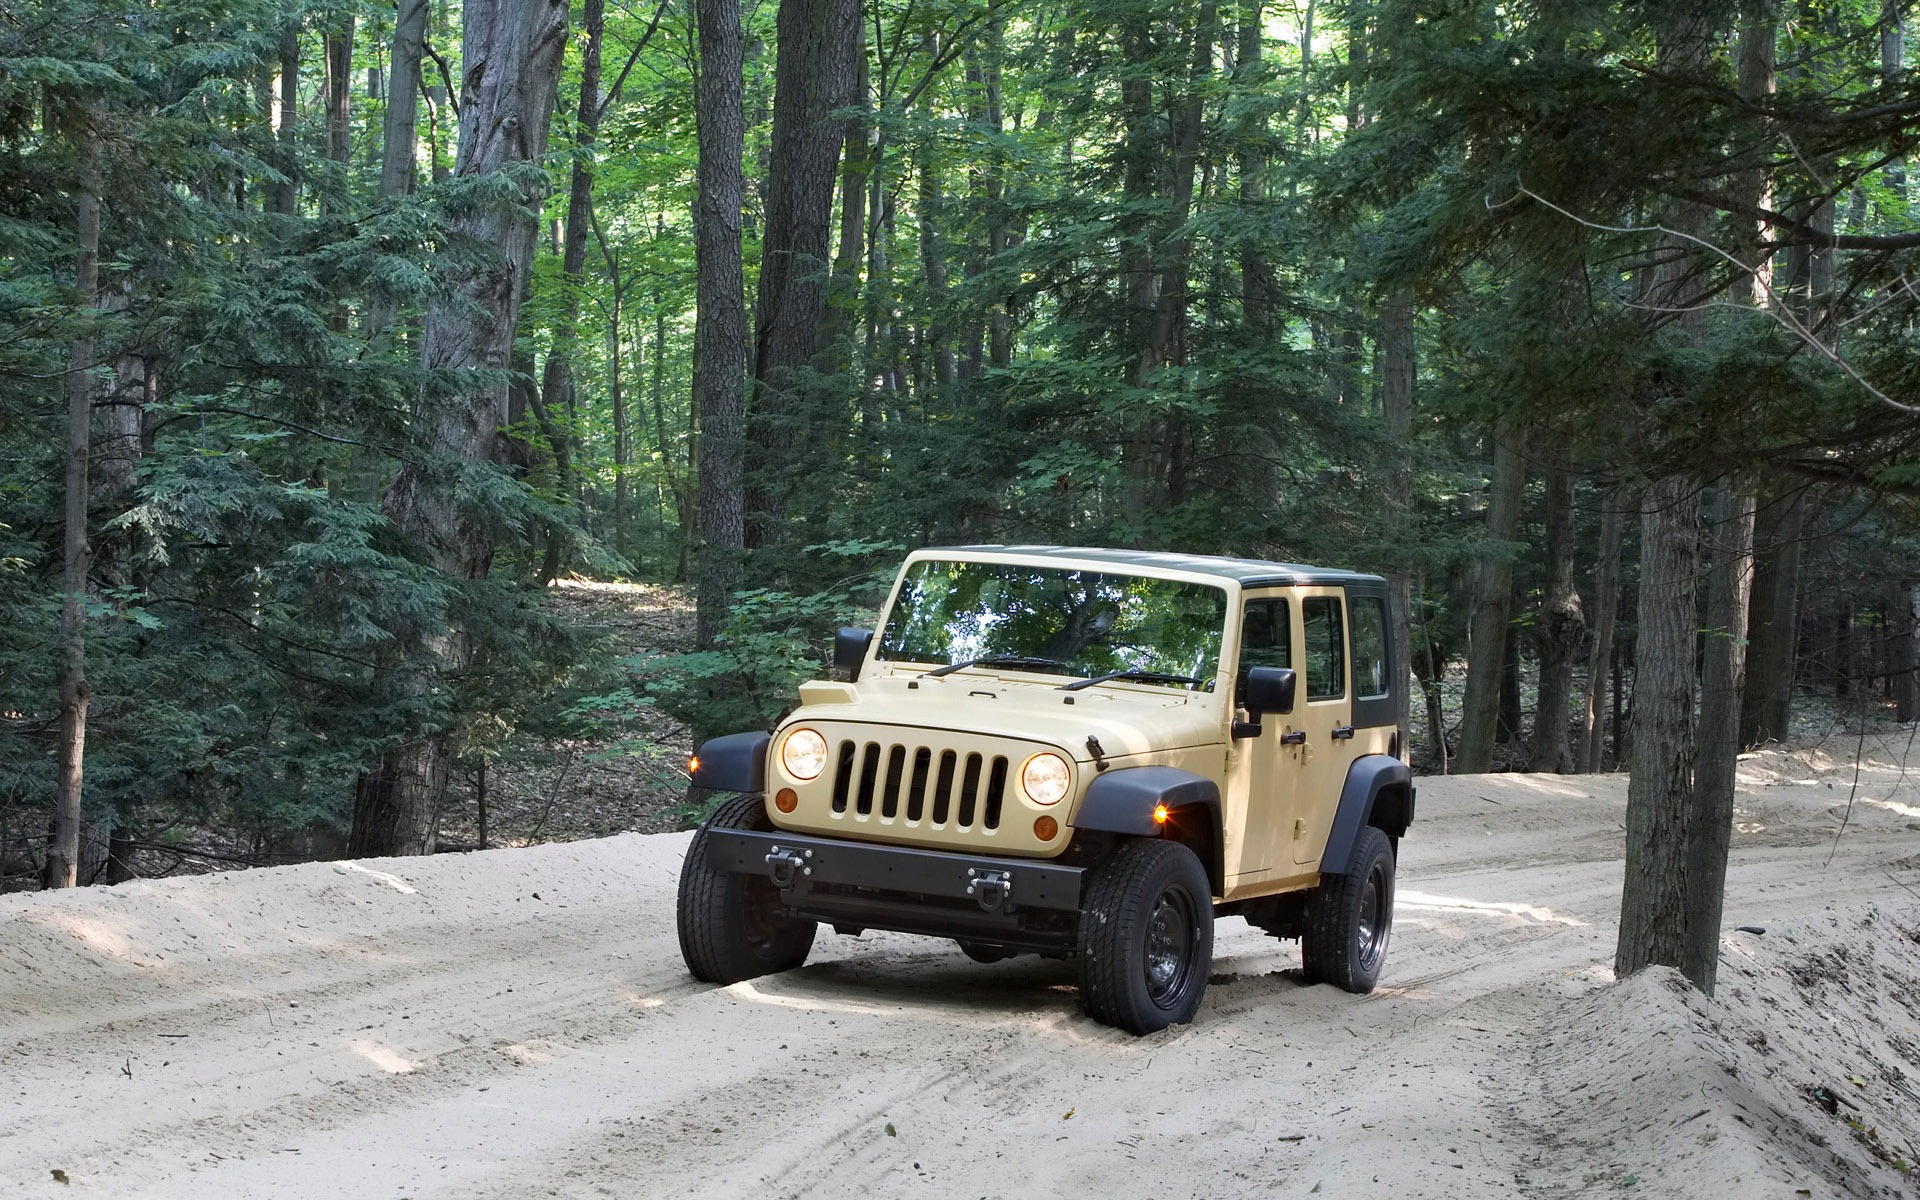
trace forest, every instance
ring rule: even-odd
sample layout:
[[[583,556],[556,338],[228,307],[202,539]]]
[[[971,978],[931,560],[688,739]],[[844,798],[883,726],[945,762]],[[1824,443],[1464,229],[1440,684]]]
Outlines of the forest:
[[[1464,0],[540,0],[36,0],[0,14],[0,888],[124,880],[140,847],[184,846],[175,864],[434,851],[445,815],[483,803],[487,767],[529,735],[660,757],[626,722],[652,707],[699,735],[767,724],[826,660],[835,623],[867,616],[905,548],[980,541],[1115,545],[1320,563],[1386,574],[1421,703],[1404,716],[1422,772],[1631,770],[1623,966],[1696,958],[1726,860],[1736,753],[1789,735],[1797,705],[1843,723],[1920,717],[1920,360],[1914,353],[1920,237],[1908,192],[1920,107],[1896,0],[1493,3]],[[682,584],[697,615],[687,652],[629,660],[543,602],[550,582],[578,578]]]

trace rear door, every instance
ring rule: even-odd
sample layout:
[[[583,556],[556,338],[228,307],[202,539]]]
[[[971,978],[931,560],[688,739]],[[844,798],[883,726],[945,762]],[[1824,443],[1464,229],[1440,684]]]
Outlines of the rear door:
[[[1299,750],[1300,767],[1295,777],[1290,835],[1294,863],[1308,865],[1320,859],[1355,750],[1348,617],[1344,590],[1335,586],[1297,589],[1302,637],[1294,723],[1306,736]],[[1345,864],[1321,864],[1323,870]]]

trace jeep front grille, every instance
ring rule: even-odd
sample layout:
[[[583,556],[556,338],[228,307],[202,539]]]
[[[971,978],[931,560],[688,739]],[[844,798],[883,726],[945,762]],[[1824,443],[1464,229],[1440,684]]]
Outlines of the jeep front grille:
[[[877,815],[885,820],[904,818],[907,823],[962,829],[996,830],[1000,824],[1009,763],[1004,755],[985,756],[977,752],[936,751],[929,747],[844,740],[837,747],[832,808],[837,815],[851,810],[861,816]]]

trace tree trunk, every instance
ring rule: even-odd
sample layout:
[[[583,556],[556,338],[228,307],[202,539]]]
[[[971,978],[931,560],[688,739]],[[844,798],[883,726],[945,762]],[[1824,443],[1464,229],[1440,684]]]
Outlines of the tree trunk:
[[[1626,513],[1638,504],[1623,487],[1615,487],[1604,496],[1596,574],[1593,634],[1584,699],[1584,719],[1578,756],[1579,770],[1584,773],[1598,773],[1606,764],[1606,731],[1609,706],[1608,683],[1615,659],[1615,634],[1620,603],[1620,570]]]
[[[580,92],[576,115],[568,204],[561,255],[563,280],[561,310],[554,329],[554,340],[544,364],[538,412],[553,457],[555,498],[563,505],[570,505],[574,494],[574,424],[561,424],[554,415],[564,408],[571,409],[571,360],[575,350],[587,244],[593,221],[593,173],[590,165],[602,111],[600,86],[605,0],[585,0],[582,28]],[[543,584],[557,577],[564,565],[558,530],[547,529],[548,556],[542,570]]]
[[[282,32],[280,50],[279,102],[277,139],[278,160],[276,164],[283,178],[273,186],[270,208],[275,213],[292,217],[297,211],[299,179],[299,157],[297,143],[300,55],[300,18],[297,11],[290,7],[285,17],[286,24]]]
[[[1747,669],[1741,707],[1740,744],[1749,748],[1788,737],[1797,650],[1798,602],[1806,499],[1797,492],[1761,506],[1756,516],[1756,565],[1749,619]]]
[[[389,74],[382,140],[381,172],[377,195],[382,202],[413,194],[417,186],[416,158],[419,96],[421,88],[421,64],[430,0],[399,0],[391,48]],[[369,299],[365,328],[371,336],[392,326],[397,312],[393,301],[381,294]]]
[[[1410,529],[1413,515],[1409,501],[1413,487],[1410,439],[1413,396],[1416,377],[1413,296],[1404,288],[1393,291],[1382,304],[1380,315],[1381,393],[1382,413],[1395,462],[1392,472],[1390,521]],[[1410,690],[1403,685],[1412,674],[1408,658],[1412,644],[1411,574],[1403,569],[1387,573],[1392,626],[1389,637],[1398,662],[1395,721],[1404,745],[1411,731]],[[1243,260],[1243,283],[1248,264]],[[1251,6],[1257,18],[1257,0]],[[1248,36],[1243,28],[1243,47]]]
[[[1192,238],[1186,228],[1192,211],[1205,113],[1205,96],[1212,72],[1218,6],[1211,0],[1201,0],[1189,44],[1189,72],[1170,120],[1170,173],[1167,178],[1167,214],[1157,228],[1146,228],[1128,273],[1137,323],[1133,341],[1135,357],[1127,380],[1132,388],[1148,389],[1161,366],[1184,364]],[[1129,487],[1128,515],[1135,521],[1171,507],[1183,463],[1180,451],[1187,439],[1179,410],[1148,406],[1127,436],[1123,461]],[[1144,144],[1129,146],[1128,196],[1153,195],[1162,148],[1146,78],[1122,84],[1128,107],[1129,139],[1144,138]],[[1152,35],[1141,28],[1130,36],[1128,61],[1138,63],[1151,53]]]
[[[1502,652],[1499,705],[1495,740],[1496,746],[1506,746],[1518,741],[1521,732],[1523,716],[1521,703],[1520,672],[1521,657],[1519,631],[1516,623],[1511,620],[1511,614],[1521,606],[1522,598],[1516,585],[1508,605],[1509,621],[1505,630],[1505,646]]]
[[[1494,459],[1484,537],[1486,545],[1477,565],[1469,627],[1468,666],[1461,729],[1454,767],[1458,773],[1484,773],[1491,769],[1500,711],[1502,676],[1509,631],[1514,568],[1512,546],[1517,539],[1526,478],[1525,459],[1516,434],[1504,432],[1494,435]]]
[[[1908,577],[1900,581],[1894,590],[1890,603],[1892,634],[1888,649],[1891,690],[1896,706],[1897,720],[1903,723],[1920,720],[1920,583]]]
[[[1709,847],[1694,844],[1699,833],[1693,784],[1696,729],[1694,654],[1699,621],[1696,574],[1699,556],[1699,480],[1682,470],[1652,481],[1643,500],[1643,531],[1624,888],[1615,969],[1620,978],[1655,963],[1684,968],[1691,922],[1689,868],[1724,874],[1725,856],[1712,863]],[[1704,340],[1706,311],[1686,302],[1699,239],[1706,234],[1706,214],[1698,204],[1678,200],[1662,222],[1675,232],[1663,244],[1665,262],[1654,274],[1647,313],[1662,315],[1683,309],[1672,321],[1670,336],[1682,347],[1696,347]],[[1684,77],[1705,72],[1715,37],[1704,10],[1690,5],[1672,13],[1660,35],[1657,59],[1662,69]]]
[[[429,13],[429,0],[399,0],[390,55],[389,81],[383,130],[382,167],[378,193],[381,200],[413,194],[417,187],[416,153],[419,98],[424,37]]]
[[[1556,469],[1549,473],[1546,491],[1546,538],[1549,578],[1536,633],[1540,665],[1529,771],[1571,774],[1575,764],[1568,737],[1575,660],[1586,633],[1586,617],[1575,585],[1573,512],[1574,478],[1568,470]]]
[[[464,378],[460,387],[420,391],[411,430],[411,454],[383,497],[382,510],[397,529],[421,546],[433,567],[458,581],[484,578],[493,557],[494,533],[490,520],[470,502],[464,475],[487,468],[506,407],[506,380],[518,312],[534,253],[537,219],[546,185],[538,166],[544,156],[567,30],[568,0],[466,0],[463,45],[466,74],[455,172],[463,176],[506,175],[517,185],[501,201],[456,212],[450,223],[454,234],[494,249],[493,258],[450,274],[447,296],[429,303],[424,321],[423,366],[428,376]],[[449,775],[447,716],[431,715],[356,786],[350,852],[359,855],[431,853]],[[432,708],[472,657],[472,633],[424,622],[420,627],[398,631],[405,658],[388,672],[391,693]]]
[[[1698,751],[1693,783],[1694,801],[1686,876],[1686,941],[1681,970],[1706,994],[1713,995],[1716,979],[1726,866],[1730,853],[1738,752],[1738,719],[1746,653],[1744,636],[1753,571],[1754,495],[1749,491],[1723,484],[1712,492],[1713,526],[1708,581],[1707,621]]]
[[[755,332],[750,431],[755,459],[748,503],[747,536],[749,547],[775,542],[785,521],[795,465],[792,458],[807,371],[817,366],[829,263],[829,232],[839,156],[850,122],[832,115],[855,102],[856,63],[862,49],[860,0],[781,0],[778,13],[775,97]]]
[[[1157,177],[1167,149],[1153,95],[1154,22],[1144,10],[1128,10],[1119,22],[1120,50],[1128,69],[1119,84],[1123,191],[1128,211],[1118,219],[1120,288],[1126,324],[1124,345],[1135,350],[1125,379],[1129,387],[1143,393],[1159,363],[1152,353],[1158,281],[1153,269],[1151,206],[1161,196]],[[1154,458],[1164,436],[1150,406],[1135,404],[1123,446],[1122,463],[1125,485],[1124,515],[1134,523],[1163,508],[1163,500],[1154,487]]]
[[[949,274],[943,214],[944,192],[934,139],[930,137],[922,141],[917,153],[918,206],[917,211],[922,272],[926,294],[925,309],[930,315],[927,332],[936,386],[949,390],[957,381],[957,363],[946,313],[949,300]],[[934,118],[930,100],[924,110],[930,124]]]
[[[839,233],[824,311],[821,337],[824,350],[829,354],[828,370],[835,373],[844,372],[853,364],[853,337],[861,310],[861,272],[866,256],[865,244],[870,157],[876,130],[869,118],[848,122],[839,187]],[[865,114],[871,111],[871,87],[864,43],[855,58],[854,101]]]
[[[1693,826],[1693,631],[1695,627],[1695,573],[1699,564],[1699,494],[1691,477],[1672,473],[1648,485],[1642,505],[1642,546],[1640,550],[1640,605],[1634,679],[1634,741],[1626,811],[1626,886],[1620,898],[1620,937],[1612,972],[1623,978],[1653,963],[1679,967],[1684,952]]]
[[[324,41],[325,68],[324,95],[327,158],[342,167],[348,162],[351,150],[351,107],[352,57],[355,20],[350,14],[341,18],[342,23],[326,33]],[[344,193],[346,180],[344,170],[331,184],[331,192]]]
[[[698,543],[694,566],[697,583],[697,642],[702,649],[714,645],[742,576],[745,347],[746,332],[742,248],[744,117],[743,91],[744,43],[739,0],[697,0],[699,63],[697,82],[698,192],[695,231],[697,307],[692,399],[698,418]]]
[[[85,745],[91,691],[86,670],[86,609],[90,563],[88,530],[92,339],[84,335],[72,340],[67,378],[67,425],[65,438],[62,579],[58,687],[60,709],[58,755],[48,851],[43,870],[44,888],[69,888],[78,884]],[[80,305],[90,309],[97,301],[100,230],[101,154],[90,110],[83,106],[69,116],[81,166],[76,206],[76,254],[75,291]]]
[[[1250,330],[1260,334],[1268,330],[1275,283],[1258,236],[1249,235],[1241,241],[1239,256],[1243,316]],[[1267,122],[1263,115],[1257,128],[1248,131],[1240,155],[1239,202],[1250,214],[1260,212],[1267,204]],[[1254,80],[1260,68],[1263,39],[1263,0],[1242,0],[1236,70],[1243,80]],[[1410,339],[1411,297],[1406,297]],[[1392,325],[1387,311],[1382,312],[1383,326]],[[1387,347],[1383,344],[1381,353],[1391,361]],[[1389,304],[1389,310],[1401,300],[1397,295]],[[1383,343],[1390,331],[1383,327]],[[1386,386],[1392,387],[1390,376]]]
[[[1641,569],[1626,847],[1626,870],[1615,972],[1621,978],[1651,964],[1681,965],[1687,930],[1688,871],[1692,857],[1694,736],[1694,654],[1698,552],[1698,499],[1696,482],[1684,475],[1669,475],[1650,484],[1643,500]]]

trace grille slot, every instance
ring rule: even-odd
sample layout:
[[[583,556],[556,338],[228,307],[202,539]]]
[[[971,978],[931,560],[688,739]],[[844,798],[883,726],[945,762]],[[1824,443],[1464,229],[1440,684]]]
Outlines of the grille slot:
[[[832,805],[832,810],[836,813],[844,813],[847,806],[852,773],[857,746],[852,740],[841,741],[839,748],[839,758],[836,771]]]
[[[964,830],[996,830],[1002,818],[1009,764],[1008,757],[903,744],[844,740],[837,745],[831,805],[834,814],[854,814]]]
[[[861,774],[856,810],[861,815],[871,815],[875,786],[875,779],[878,772],[880,756],[880,747],[878,743],[868,743],[865,748],[863,766]]]
[[[941,755],[940,763],[932,814],[932,822],[937,825],[945,824],[950,814],[950,804],[958,756],[954,750],[946,750]]]
[[[881,814],[883,818],[890,819],[897,817],[899,809],[900,788],[906,756],[906,747],[899,745],[895,745],[890,748]]]
[[[921,747],[915,752],[913,770],[906,813],[907,820],[914,823],[923,819],[925,794],[932,757],[932,752],[929,748]]]

